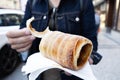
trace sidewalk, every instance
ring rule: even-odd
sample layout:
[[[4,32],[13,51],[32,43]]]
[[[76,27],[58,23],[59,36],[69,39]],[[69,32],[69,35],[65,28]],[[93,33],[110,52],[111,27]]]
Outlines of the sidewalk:
[[[120,64],[120,59],[119,61],[120,57],[120,53],[119,55],[120,51],[120,33],[118,33],[114,31],[110,34],[104,32],[100,32],[98,35],[98,43],[99,41],[98,51],[103,57],[102,61],[97,65],[92,66],[93,71],[98,80],[120,80],[120,68],[119,70]]]
[[[106,33],[106,37],[107,37],[120,45],[120,32],[119,32],[112,30],[111,29],[111,33]]]

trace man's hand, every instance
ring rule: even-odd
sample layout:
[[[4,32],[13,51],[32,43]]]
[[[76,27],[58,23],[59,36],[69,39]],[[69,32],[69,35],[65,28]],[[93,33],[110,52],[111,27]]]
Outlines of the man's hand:
[[[90,65],[93,64],[93,61],[91,57],[88,59]]]
[[[25,51],[29,49],[31,47],[32,43],[35,38],[35,37],[31,35],[30,31],[26,28],[22,28],[24,29],[15,30],[7,32],[7,34],[6,34],[8,39],[9,45],[10,43],[12,48],[17,50],[19,52]]]

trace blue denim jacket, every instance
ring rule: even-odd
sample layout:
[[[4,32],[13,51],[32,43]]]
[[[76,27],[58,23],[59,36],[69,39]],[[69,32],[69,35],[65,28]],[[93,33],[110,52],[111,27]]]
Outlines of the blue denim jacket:
[[[92,2],[92,0],[83,0],[83,9],[81,10],[80,0],[61,0],[59,7],[57,8],[56,19],[56,26],[58,31],[62,31],[63,32],[72,34],[81,35],[88,38],[92,41],[93,45],[93,52],[91,53],[95,53],[97,50],[98,43],[97,40],[97,28],[95,26],[94,9]],[[49,16],[48,15],[49,11],[48,4],[48,0],[36,0],[36,1],[33,6],[32,1],[33,0],[28,0],[26,7],[25,14],[23,21],[21,24],[21,28],[27,27],[26,26],[26,20],[27,20],[33,16],[35,17],[35,21],[32,24],[32,25],[37,31],[41,31],[45,30],[48,25]],[[38,52],[39,51],[38,47],[40,42],[40,39],[37,38],[37,39],[33,41],[33,44],[30,50],[30,53]],[[61,74],[61,78],[64,78],[61,80],[83,80],[74,76],[69,77],[63,74]]]
[[[87,3],[86,0],[83,0],[83,8],[85,9],[81,10],[80,5],[80,0],[61,0],[59,7],[57,8],[56,19],[56,26],[58,31],[62,31],[63,32],[72,34],[81,35],[88,38],[92,41],[93,45],[93,50],[96,51],[97,51],[97,45],[98,47],[97,38],[97,28],[95,26],[94,9],[92,2],[92,0],[87,0]],[[32,25],[33,25],[34,28],[38,31],[42,31],[46,29],[48,22],[48,11],[49,13],[48,4],[48,0],[36,0],[36,1],[33,6],[32,4],[32,0],[28,0],[26,7],[25,14],[23,21],[21,24],[21,28],[26,27],[26,20],[32,17],[33,15],[35,18],[35,20]],[[34,48],[38,48],[39,42],[39,40],[35,40],[33,44]]]

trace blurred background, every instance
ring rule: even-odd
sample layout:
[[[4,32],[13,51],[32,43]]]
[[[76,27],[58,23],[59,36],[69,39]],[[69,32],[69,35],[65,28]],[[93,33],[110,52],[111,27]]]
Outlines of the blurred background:
[[[96,11],[99,13],[100,19],[100,25],[98,31],[98,44],[99,42],[98,48],[98,52],[104,57],[98,65],[92,65],[93,72],[98,80],[120,80],[120,68],[119,70],[120,64],[120,31],[120,0],[93,0],[93,2],[95,10]],[[17,10],[24,12],[26,3],[27,0],[0,0],[0,9],[4,9]],[[0,80],[27,80],[27,77],[21,72],[21,68],[24,64],[25,63],[20,63],[14,71],[7,76],[2,79],[2,77]],[[0,40],[4,40],[5,39],[0,36]],[[0,64],[1,67],[3,65],[1,64]],[[4,45],[2,44],[0,44],[0,45]],[[1,17],[1,13],[0,15]],[[1,29],[1,25],[0,27]]]
[[[27,0],[2,0],[4,1],[1,0],[0,7],[1,8],[2,8],[15,9],[24,11]]]
[[[95,9],[97,9],[99,12],[101,19],[101,23],[100,28],[104,29],[102,28],[106,27],[108,32],[111,32],[111,29],[117,31],[117,32],[120,31],[120,22],[119,24],[120,18],[119,13],[120,15],[119,10],[120,4],[120,0],[93,0],[93,2]],[[25,9],[26,1],[28,0],[1,0],[0,2],[0,6],[1,10],[3,8],[12,9],[24,11]]]

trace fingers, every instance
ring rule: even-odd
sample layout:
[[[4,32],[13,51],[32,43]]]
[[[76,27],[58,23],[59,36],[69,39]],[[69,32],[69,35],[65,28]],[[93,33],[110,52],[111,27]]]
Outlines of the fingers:
[[[19,52],[27,51],[31,46],[33,44],[29,44],[31,45],[26,45],[28,46],[24,47],[17,49],[15,49]]]
[[[6,36],[7,34],[7,37],[11,38],[22,37],[20,36],[30,35],[31,34],[29,30],[26,28],[24,28],[20,30],[15,30],[7,32]]]
[[[9,43],[12,44],[19,44],[27,42],[32,41],[36,38],[35,37],[31,35],[27,35],[29,36],[23,36],[15,38],[8,38]]]
[[[89,58],[88,60],[90,65],[94,63],[93,62],[92,58]]]
[[[16,30],[15,31],[11,31],[7,32],[7,34],[6,35],[8,39],[8,43],[11,44],[11,48],[12,48],[18,51],[19,52],[25,51],[29,49],[31,47],[32,43],[35,38],[35,37],[31,35],[30,31],[26,28],[22,29]]]
[[[31,41],[27,42],[26,42],[22,44],[13,44],[12,43],[11,48],[16,49],[18,49],[26,47],[29,45],[33,44],[32,43]]]

